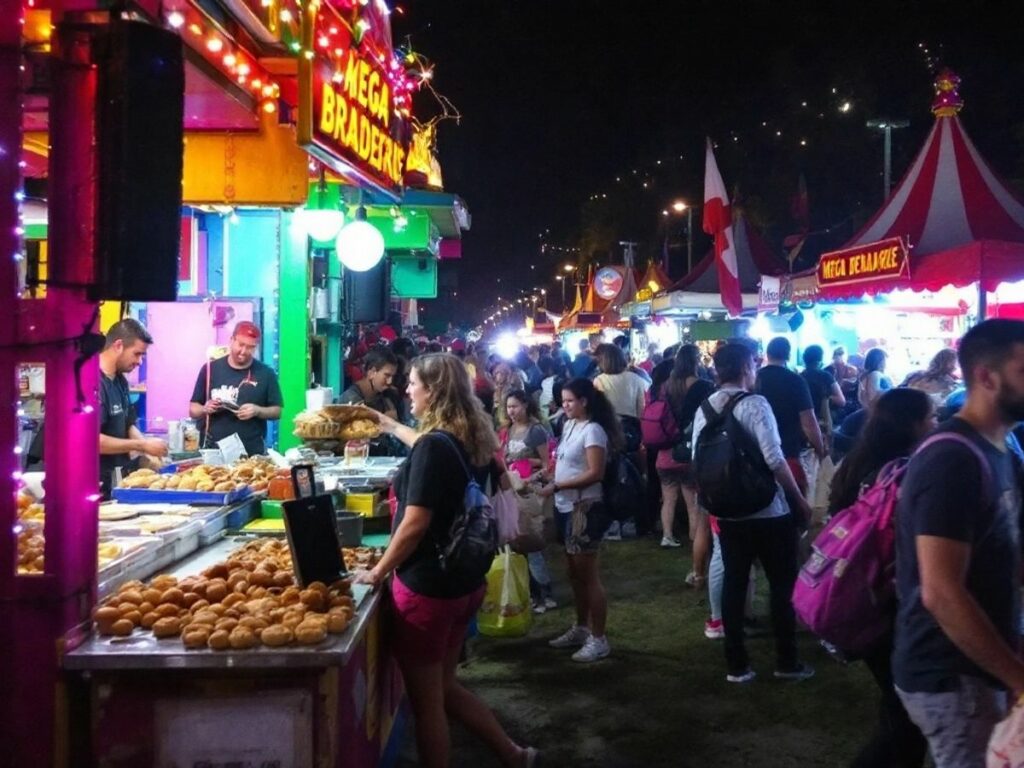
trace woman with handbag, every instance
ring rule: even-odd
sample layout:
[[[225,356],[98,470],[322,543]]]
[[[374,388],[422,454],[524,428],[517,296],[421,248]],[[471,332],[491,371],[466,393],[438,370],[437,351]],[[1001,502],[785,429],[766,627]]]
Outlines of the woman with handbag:
[[[690,469],[690,437],[696,412],[700,405],[714,390],[713,383],[699,377],[700,351],[694,344],[681,346],[676,356],[672,372],[660,395],[668,402],[676,421],[680,437],[678,445],[660,451],[655,464],[661,482],[662,500],[661,516],[663,531],[661,547],[674,548],[681,546],[673,531],[676,506],[681,495],[686,506],[689,525],[689,536],[692,541],[692,569],[686,580],[689,585],[699,589],[706,582],[711,550],[710,528],[707,514],[698,508],[696,488]]]
[[[541,422],[538,404],[522,390],[512,390],[506,397],[506,411],[510,423],[498,435],[505,464],[525,481],[538,472],[547,473],[549,461],[548,442],[551,435]],[[532,610],[539,615],[558,606],[553,599],[551,579],[543,553],[543,513],[540,514],[520,515],[520,541],[513,543],[513,548],[525,552],[529,566]],[[540,512],[542,505],[537,503],[536,495],[524,488],[517,496],[521,511]]]
[[[461,722],[491,748],[505,767],[515,768],[535,766],[538,751],[519,746],[507,735],[487,705],[457,681],[456,670],[469,624],[479,609],[486,589],[483,576],[471,579],[445,571],[437,554],[457,515],[464,514],[463,499],[471,479],[485,486],[486,474],[495,472],[498,444],[491,422],[473,391],[467,370],[460,359],[450,354],[432,353],[413,359],[408,388],[412,414],[421,425],[418,432],[382,414],[375,414],[383,432],[394,435],[413,448],[393,484],[399,501],[391,542],[380,562],[371,570],[357,574],[356,581],[378,587],[391,575],[392,649],[401,671],[414,715],[419,765],[443,768],[450,764],[449,716]]]
[[[555,496],[556,524],[560,543],[564,544],[576,611],[576,622],[564,633],[548,643],[555,648],[580,648],[571,658],[581,664],[597,661],[609,655],[610,647],[605,632],[607,613],[607,597],[598,570],[598,554],[601,541],[613,518],[604,506],[602,485],[608,450],[621,450],[622,438],[618,420],[609,402],[589,379],[573,379],[562,388],[562,406],[568,418],[557,451],[553,479],[537,491],[543,497]]]

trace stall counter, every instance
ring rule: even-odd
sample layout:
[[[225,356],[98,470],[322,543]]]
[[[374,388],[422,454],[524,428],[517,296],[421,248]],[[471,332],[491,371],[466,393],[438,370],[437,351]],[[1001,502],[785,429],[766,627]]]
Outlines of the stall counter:
[[[156,640],[151,634],[136,632],[124,639],[93,637],[63,658],[73,703],[72,722],[88,725],[71,752],[88,751],[88,763],[118,768],[181,765],[309,765],[325,768],[368,768],[392,763],[401,738],[403,692],[397,667],[381,643],[381,594],[357,585],[353,591],[358,606],[349,630],[314,647],[259,648],[241,651],[186,650],[179,639]],[[171,574],[181,577],[197,573],[210,564],[223,560],[240,542],[232,539],[217,543],[181,563]]]

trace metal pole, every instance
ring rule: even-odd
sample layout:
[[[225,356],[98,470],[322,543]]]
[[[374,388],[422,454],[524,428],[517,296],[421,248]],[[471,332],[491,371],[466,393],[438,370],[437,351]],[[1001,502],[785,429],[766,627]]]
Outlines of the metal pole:
[[[983,322],[986,318],[987,310],[987,292],[983,285],[979,281],[978,288],[978,306],[977,323]]]
[[[887,123],[884,128],[884,193],[883,200],[888,200],[891,189],[891,157],[892,125]]]
[[[693,240],[692,230],[693,210],[692,206],[687,206],[687,275],[692,269],[692,262]]]
[[[566,276],[563,275],[560,280],[561,286],[562,301],[561,304],[564,313],[565,305],[565,288]]]

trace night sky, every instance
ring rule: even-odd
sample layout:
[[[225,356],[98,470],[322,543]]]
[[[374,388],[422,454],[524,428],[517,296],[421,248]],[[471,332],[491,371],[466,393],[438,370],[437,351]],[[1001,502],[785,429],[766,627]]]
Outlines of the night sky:
[[[877,117],[908,119],[910,127],[893,133],[893,184],[898,183],[931,127],[932,82],[938,64],[949,66],[961,76],[962,120],[977,146],[1000,175],[1019,191],[1024,189],[1024,47],[1011,4],[928,3],[846,4],[834,12],[827,3],[729,2],[511,2],[507,0],[408,0],[393,18],[396,46],[411,34],[412,46],[436,64],[434,84],[462,113],[461,125],[446,121],[439,126],[439,151],[446,189],[464,197],[474,218],[459,264],[441,272],[445,296],[426,304],[426,316],[475,323],[496,297],[542,285],[561,302],[554,275],[561,262],[621,263],[620,239],[638,241],[641,266],[669,243],[673,278],[685,272],[685,222],[660,215],[673,199],[702,202],[705,135],[712,137],[725,183],[774,248],[795,229],[789,206],[802,173],[808,188],[812,228],[823,248],[841,244],[882,202],[882,135],[864,124]],[[430,115],[431,98],[418,96],[417,113]],[[698,233],[697,252],[702,255],[707,244]]]

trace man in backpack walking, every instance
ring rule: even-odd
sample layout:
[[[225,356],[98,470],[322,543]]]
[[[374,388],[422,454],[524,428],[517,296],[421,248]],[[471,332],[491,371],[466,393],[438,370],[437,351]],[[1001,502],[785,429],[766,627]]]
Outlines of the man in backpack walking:
[[[910,716],[926,736],[937,768],[985,768],[987,744],[994,727],[1006,714],[1009,692],[1015,697],[1024,691],[1024,666],[1019,653],[1021,555],[1019,462],[1007,442],[1008,431],[1024,418],[1024,322],[991,319],[974,327],[960,341],[959,360],[967,390],[967,401],[959,414],[938,429],[956,432],[973,441],[987,460],[983,465],[971,447],[948,439],[928,446],[912,457],[904,480],[896,520],[896,544],[898,612],[893,663],[895,686]]]
[[[798,516],[801,524],[810,518],[811,509],[799,489],[783,453],[776,420],[765,397],[748,394],[755,385],[756,369],[753,351],[744,344],[728,343],[715,352],[714,360],[721,386],[707,401],[719,414],[736,399],[732,412],[738,425],[752,438],[779,486],[767,507],[743,517],[726,519],[719,514],[719,538],[725,570],[722,604],[728,682],[745,683],[754,679],[744,641],[744,609],[751,565],[760,559],[769,583],[771,613],[777,653],[775,677],[799,681],[812,676],[814,670],[798,661],[795,618],[791,597],[797,574]],[[700,461],[700,434],[708,422],[704,410],[699,409],[694,419],[693,436],[695,465]],[[791,511],[786,499],[792,500],[798,509]],[[697,477],[701,478],[702,468],[697,465]]]
[[[757,373],[756,392],[766,398],[771,407],[777,423],[784,455],[802,493],[809,498],[814,499],[814,486],[820,459],[825,458],[826,450],[808,384],[801,376],[787,368],[791,353],[791,343],[784,337],[776,337],[770,341],[766,348],[766,365]]]

